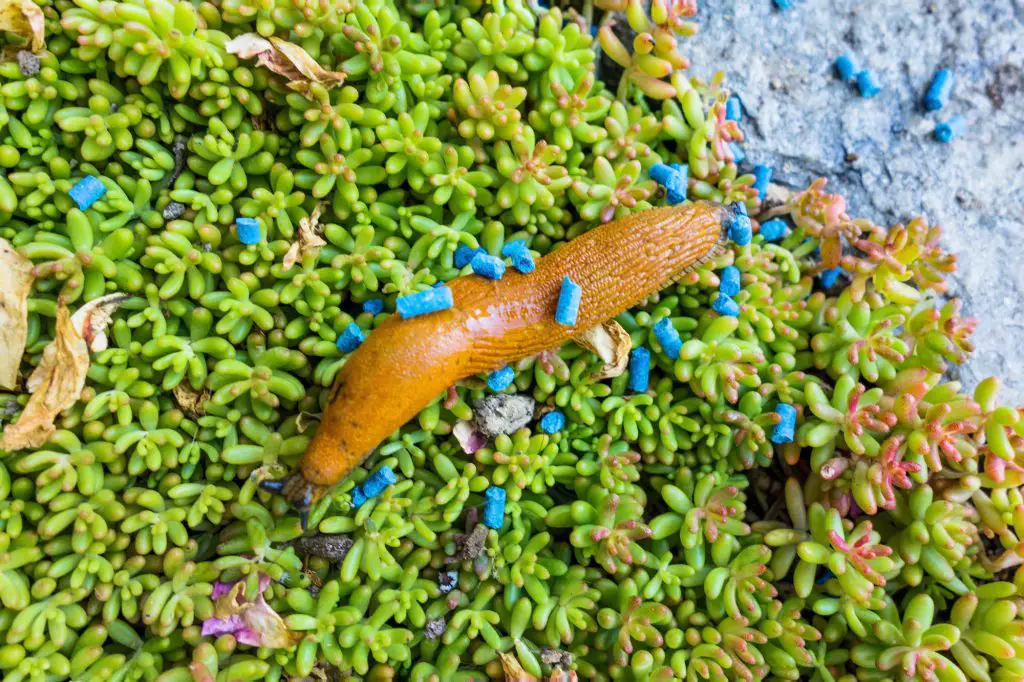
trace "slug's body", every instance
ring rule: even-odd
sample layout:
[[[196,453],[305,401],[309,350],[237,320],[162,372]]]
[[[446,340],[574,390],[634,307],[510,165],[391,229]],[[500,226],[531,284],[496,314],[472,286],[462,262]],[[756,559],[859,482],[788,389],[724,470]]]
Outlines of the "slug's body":
[[[702,202],[653,209],[608,223],[580,236],[538,260],[534,273],[522,274],[511,270],[497,282],[473,274],[448,282],[455,303],[451,309],[406,320],[395,315],[374,330],[341,368],[317,433],[300,463],[300,471],[276,485],[295,506],[306,507],[358,466],[372,450],[458,380],[499,367],[553,347],[617,315],[673,281],[709,255],[724,238],[723,219],[730,213],[723,206]],[[553,317],[562,282],[566,275],[583,288],[577,324],[571,327],[558,324]]]

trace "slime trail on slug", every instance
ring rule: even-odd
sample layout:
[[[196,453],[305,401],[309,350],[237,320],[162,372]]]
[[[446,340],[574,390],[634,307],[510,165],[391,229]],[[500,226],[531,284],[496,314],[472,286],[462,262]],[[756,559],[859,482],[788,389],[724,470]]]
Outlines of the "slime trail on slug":
[[[411,419],[435,397],[457,381],[499,367],[556,346],[630,308],[701,264],[724,243],[730,209],[711,202],[694,203],[653,209],[616,220],[585,233],[539,260],[535,271],[527,275],[510,270],[500,281],[469,274],[448,283],[455,303],[451,309],[402,321],[396,314],[374,330],[341,369],[319,428],[296,471],[283,480],[264,482],[265,489],[281,493],[301,511],[306,511],[331,487],[353,471],[384,439]],[[556,323],[554,313],[563,277],[568,276],[584,289],[576,327]]]

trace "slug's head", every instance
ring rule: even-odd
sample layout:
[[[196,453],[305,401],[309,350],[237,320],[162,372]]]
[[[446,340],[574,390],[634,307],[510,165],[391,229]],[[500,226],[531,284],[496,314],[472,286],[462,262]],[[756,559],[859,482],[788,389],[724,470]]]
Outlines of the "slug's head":
[[[295,472],[280,480],[269,480],[261,482],[260,487],[270,492],[279,493],[300,513],[301,525],[305,531],[310,510],[327,492],[327,488],[308,481],[301,473]]]

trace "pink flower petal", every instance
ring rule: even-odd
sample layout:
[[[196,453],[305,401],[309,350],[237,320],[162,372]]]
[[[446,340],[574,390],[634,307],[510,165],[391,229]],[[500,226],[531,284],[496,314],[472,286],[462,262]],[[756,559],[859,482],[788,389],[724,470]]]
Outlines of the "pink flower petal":
[[[486,445],[487,439],[482,433],[474,428],[470,422],[461,420],[456,423],[452,432],[458,441],[465,453],[472,454]]]

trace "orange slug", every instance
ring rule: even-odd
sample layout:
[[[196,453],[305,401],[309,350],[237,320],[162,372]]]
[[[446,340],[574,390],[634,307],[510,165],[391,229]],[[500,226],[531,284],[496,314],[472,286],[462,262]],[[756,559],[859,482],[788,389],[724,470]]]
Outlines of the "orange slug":
[[[383,440],[417,415],[421,410],[456,381],[497,368],[554,347],[624,311],[674,281],[711,255],[714,248],[725,240],[724,221],[731,211],[718,204],[700,202],[652,209],[604,224],[566,243],[537,261],[535,271],[523,275],[511,269],[498,281],[471,274],[448,282],[455,305],[450,309],[404,320],[394,315],[372,331],[339,372],[319,428],[299,465],[299,470],[282,481],[267,481],[266,488],[280,491],[298,508],[305,511],[331,487],[353,471]],[[563,326],[553,319],[562,282],[566,274],[583,289],[576,327]]]

